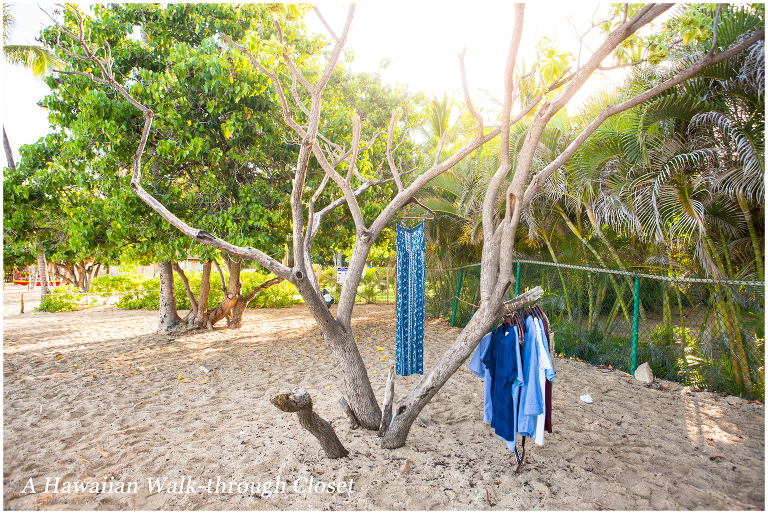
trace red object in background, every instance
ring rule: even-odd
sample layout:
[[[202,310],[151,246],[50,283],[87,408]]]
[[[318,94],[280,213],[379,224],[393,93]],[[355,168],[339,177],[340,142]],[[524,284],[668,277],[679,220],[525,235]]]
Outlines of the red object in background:
[[[29,284],[29,280],[15,280],[13,281],[15,284],[22,285],[27,285]],[[53,285],[57,286],[61,285],[61,281],[54,282],[56,283],[50,282],[49,281],[49,285]],[[38,281],[35,285],[38,286],[42,286],[41,282]]]

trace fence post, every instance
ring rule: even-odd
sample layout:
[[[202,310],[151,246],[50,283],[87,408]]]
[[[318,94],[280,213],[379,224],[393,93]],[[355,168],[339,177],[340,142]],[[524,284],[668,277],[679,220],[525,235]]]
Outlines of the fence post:
[[[461,268],[458,282],[458,286],[456,292],[451,319],[450,323],[451,327],[454,327],[455,317],[457,310],[459,295],[461,290],[463,279],[464,268]]]
[[[515,295],[513,296],[517,297],[519,294],[520,273],[520,269],[521,265],[519,261],[517,263],[516,275],[515,288]]]
[[[634,284],[634,302],[633,317],[632,340],[630,372],[633,374],[637,366],[638,335],[639,325],[639,312],[640,300],[639,296],[640,286],[639,288],[640,282],[637,273],[635,273]]]

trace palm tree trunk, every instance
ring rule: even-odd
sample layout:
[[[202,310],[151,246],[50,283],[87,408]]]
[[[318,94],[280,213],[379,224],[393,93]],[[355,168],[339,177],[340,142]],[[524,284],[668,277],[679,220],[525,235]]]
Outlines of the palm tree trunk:
[[[560,211],[560,213],[566,224],[572,232],[593,255],[603,267],[608,268],[602,257],[589,243],[581,234],[564,212]],[[612,275],[609,277],[621,303],[622,310],[628,323],[630,323],[631,316],[622,296],[618,295],[619,287]]]
[[[736,312],[737,305],[728,286],[723,287],[720,283],[716,285],[717,302],[715,306],[716,322],[720,325],[721,331],[727,339],[733,368],[737,386],[752,394],[752,387],[747,354],[739,324],[739,317]],[[703,238],[722,274],[727,277],[726,270],[720,254],[716,251],[714,242],[706,233]],[[725,247],[725,255],[730,268],[730,258]],[[724,237],[720,239],[724,243]],[[728,295],[728,301],[725,300]]]
[[[558,265],[557,269],[560,280],[563,287],[563,293],[565,297],[566,307],[568,314],[569,320],[573,321],[572,320],[572,312],[569,292],[561,270]],[[559,262],[553,249],[548,239],[546,245],[548,249],[554,263],[559,265]]]
[[[617,251],[608,238],[603,232],[597,221],[591,206],[585,203],[584,206],[588,217],[599,238],[604,244],[613,258],[617,266],[623,271],[627,272],[627,270]],[[632,289],[634,285],[630,276],[625,274],[624,279],[628,287]],[[641,317],[644,321],[646,318],[646,314],[641,302],[639,308]]]
[[[4,125],[3,126],[3,143],[8,165],[12,172],[16,172],[16,169],[11,147],[8,139]]]
[[[751,215],[749,207],[743,195],[739,194],[737,198],[740,207],[745,217],[749,232],[755,256],[755,265],[759,281],[764,281],[764,271],[763,258],[758,236],[755,227],[753,219]]]

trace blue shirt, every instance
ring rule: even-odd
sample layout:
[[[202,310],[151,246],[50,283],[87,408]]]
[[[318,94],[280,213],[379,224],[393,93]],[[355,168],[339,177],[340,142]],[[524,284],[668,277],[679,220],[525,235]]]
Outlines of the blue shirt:
[[[491,425],[499,437],[508,441],[515,441],[516,432],[517,394],[513,394],[513,385],[519,380],[520,370],[518,354],[517,331],[500,324],[491,334],[490,344],[481,358],[490,374],[491,380],[490,396],[492,407]]]

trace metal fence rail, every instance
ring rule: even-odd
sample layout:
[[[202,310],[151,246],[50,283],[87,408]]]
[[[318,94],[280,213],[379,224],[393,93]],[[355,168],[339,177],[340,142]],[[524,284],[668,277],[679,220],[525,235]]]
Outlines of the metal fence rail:
[[[546,291],[540,303],[552,323],[557,353],[632,373],[639,363],[648,362],[657,377],[678,381],[696,388],[716,390],[764,401],[765,311],[765,287],[763,282],[722,280],[656,275],[540,261],[521,260],[517,262],[515,290],[509,293],[510,298],[538,285]],[[451,270],[427,270],[427,316],[447,319],[455,326],[465,326],[479,304],[479,263]]]

